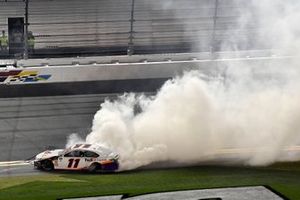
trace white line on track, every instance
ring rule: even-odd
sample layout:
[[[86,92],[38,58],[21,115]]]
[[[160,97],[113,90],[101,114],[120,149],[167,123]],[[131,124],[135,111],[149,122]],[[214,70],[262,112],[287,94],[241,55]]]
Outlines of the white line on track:
[[[3,173],[8,173],[14,170],[20,169],[16,167],[12,168],[10,167],[8,168],[7,168],[0,170],[0,174]]]
[[[217,154],[233,154],[250,153],[256,153],[268,151],[272,151],[273,149],[266,146],[266,147],[248,148],[232,148],[220,149],[215,152]],[[283,150],[282,148],[282,152],[300,152],[300,146],[289,146],[291,147],[285,147]]]
[[[0,162],[0,167],[17,166],[31,165],[30,164],[30,162],[21,160],[19,161],[8,161]]]

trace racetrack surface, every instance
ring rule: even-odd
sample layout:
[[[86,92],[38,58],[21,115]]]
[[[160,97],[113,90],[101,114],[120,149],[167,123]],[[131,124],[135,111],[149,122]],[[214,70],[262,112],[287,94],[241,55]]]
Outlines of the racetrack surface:
[[[0,139],[1,143],[0,148],[0,161],[10,161],[30,159],[38,153],[48,148],[65,148],[67,136],[73,133],[76,133],[82,137],[86,136],[89,132],[94,114],[99,110],[101,102],[103,102],[105,98],[115,98],[118,94],[111,94],[109,95],[90,95],[62,96],[40,97],[6,98],[0,100]]]
[[[2,163],[0,163],[0,177],[20,176],[24,176],[39,175],[44,174],[47,172],[40,171],[33,168],[33,165],[29,164],[31,163],[27,163],[20,161],[19,165],[9,164],[6,163],[5,165]]]

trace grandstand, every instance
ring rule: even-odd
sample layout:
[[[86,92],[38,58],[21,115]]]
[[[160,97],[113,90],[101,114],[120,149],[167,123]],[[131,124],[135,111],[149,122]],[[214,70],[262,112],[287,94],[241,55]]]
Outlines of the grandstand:
[[[128,47],[132,46],[135,54],[206,51],[215,51],[224,50],[224,41],[226,41],[226,48],[233,49],[262,49],[254,41],[257,30],[254,20],[241,25],[240,20],[241,13],[251,8],[245,1],[237,0],[222,1],[218,0],[169,0],[165,1],[153,0],[71,0],[29,0],[29,25],[28,29],[33,32],[35,39],[35,52],[30,56],[54,56],[59,54],[68,55],[80,55],[84,54],[103,55],[118,55],[127,54]],[[23,0],[0,0],[0,30],[7,30],[9,17],[25,17],[25,4]]]

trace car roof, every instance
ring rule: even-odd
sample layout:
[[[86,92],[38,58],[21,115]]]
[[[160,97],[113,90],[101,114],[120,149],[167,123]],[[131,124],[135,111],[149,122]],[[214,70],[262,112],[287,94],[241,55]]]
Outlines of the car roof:
[[[73,150],[76,149],[83,149],[87,150],[90,149],[94,149],[95,147],[92,148],[92,144],[76,144],[72,146],[69,148]]]
[[[92,151],[98,153],[111,153],[112,151],[97,144],[89,144],[83,143],[85,144],[76,144],[70,147],[69,150],[85,150]]]

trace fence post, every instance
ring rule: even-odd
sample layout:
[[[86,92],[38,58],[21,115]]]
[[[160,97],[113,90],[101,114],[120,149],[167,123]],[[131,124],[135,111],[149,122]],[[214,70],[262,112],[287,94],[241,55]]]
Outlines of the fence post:
[[[133,55],[134,51],[134,42],[133,44],[134,35],[133,37],[134,32],[133,27],[134,29],[133,25],[135,20],[134,19],[134,10],[135,0],[132,0],[131,8],[131,12],[130,27],[129,43],[128,46],[127,53],[129,56]]]
[[[25,20],[24,29],[25,27],[24,36],[24,59],[28,59],[28,24],[29,26],[28,19],[28,12],[29,0],[25,0]]]

